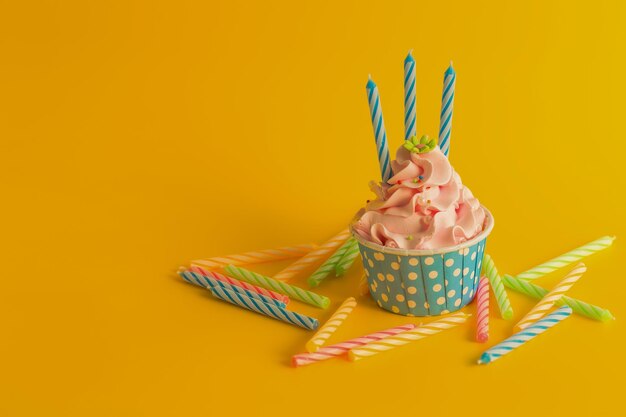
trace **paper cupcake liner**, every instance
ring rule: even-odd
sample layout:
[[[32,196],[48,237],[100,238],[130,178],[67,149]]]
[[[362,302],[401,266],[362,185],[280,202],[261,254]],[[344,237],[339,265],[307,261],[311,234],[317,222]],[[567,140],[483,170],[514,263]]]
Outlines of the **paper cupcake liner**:
[[[471,240],[455,246],[438,250],[405,250],[385,247],[365,240],[359,235],[352,232],[359,243],[359,247],[368,282],[370,294],[380,307],[394,313],[409,316],[435,316],[459,310],[473,300],[477,290],[487,238],[493,227],[493,218],[485,208],[486,215],[484,231]]]

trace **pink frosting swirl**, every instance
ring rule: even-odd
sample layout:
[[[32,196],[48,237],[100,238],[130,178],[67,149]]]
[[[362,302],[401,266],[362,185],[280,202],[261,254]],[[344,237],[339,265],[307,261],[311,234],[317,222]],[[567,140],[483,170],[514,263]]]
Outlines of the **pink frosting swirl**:
[[[370,187],[377,197],[374,201],[369,202],[365,208],[360,211],[360,219],[354,223],[354,231],[367,240],[388,247],[407,249],[437,249],[456,245],[473,238],[483,230],[485,219],[485,211],[469,189],[463,185],[460,178],[438,147],[427,153],[411,153],[401,145],[396,155],[396,160],[391,162],[394,175],[386,184],[370,183]]]

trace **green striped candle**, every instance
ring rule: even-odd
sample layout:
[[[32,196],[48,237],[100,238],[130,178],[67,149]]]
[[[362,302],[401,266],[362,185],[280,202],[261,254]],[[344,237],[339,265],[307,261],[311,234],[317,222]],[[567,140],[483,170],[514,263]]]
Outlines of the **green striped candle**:
[[[611,246],[615,238],[614,236],[605,236],[579,247],[539,265],[517,275],[517,278],[525,280],[532,280],[541,277],[561,268],[565,267],[595,253]]]
[[[324,309],[328,308],[330,301],[327,297],[311,292],[265,276],[233,265],[228,265],[225,269],[229,274],[243,281],[283,294],[287,295],[291,298]]]
[[[490,283],[498,305],[502,318],[509,320],[513,317],[513,311],[507,294],[495,264],[489,254],[486,254],[484,258],[484,270]]]
[[[331,272],[335,270],[338,263],[344,255],[353,245],[357,245],[356,241],[352,236],[330,256],[307,280],[310,287],[317,287]]]

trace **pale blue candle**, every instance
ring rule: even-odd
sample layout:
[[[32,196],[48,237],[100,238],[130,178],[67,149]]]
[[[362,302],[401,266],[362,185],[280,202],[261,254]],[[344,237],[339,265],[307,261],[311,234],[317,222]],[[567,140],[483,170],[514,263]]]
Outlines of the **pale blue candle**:
[[[392,174],[390,163],[389,151],[388,146],[382,111],[378,89],[376,85],[370,77],[369,79],[366,88],[371,116],[372,124],[374,132],[378,157],[383,182],[387,182],[391,178]]]
[[[450,65],[444,74],[444,81],[441,112],[440,119],[439,142],[440,148],[444,155],[448,156],[450,148],[450,141],[452,121],[455,90],[455,83],[456,75],[451,62]]]
[[[405,117],[404,121],[405,125],[405,141],[416,135],[416,88],[415,61],[410,50],[404,62],[404,99]]]

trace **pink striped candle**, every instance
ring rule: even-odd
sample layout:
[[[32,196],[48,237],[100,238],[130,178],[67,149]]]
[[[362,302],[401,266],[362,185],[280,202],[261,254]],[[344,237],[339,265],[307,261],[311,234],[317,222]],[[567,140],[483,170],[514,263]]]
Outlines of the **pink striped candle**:
[[[294,367],[302,366],[329,359],[344,355],[351,349],[357,347],[365,345],[371,342],[381,340],[387,337],[395,335],[417,327],[413,324],[406,324],[385,330],[335,344],[322,347],[315,352],[298,354],[292,357],[292,363]]]
[[[484,276],[480,278],[480,279],[476,297],[477,303],[477,318],[476,337],[476,341],[483,343],[487,341],[489,337],[489,280]]]
[[[290,300],[288,296],[250,284],[222,274],[213,271],[209,271],[201,267],[197,266],[191,266],[190,270],[205,276],[208,276],[220,281],[243,288],[247,289],[283,302],[286,306]]]

